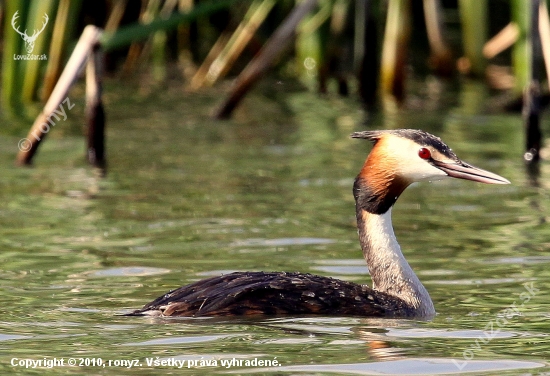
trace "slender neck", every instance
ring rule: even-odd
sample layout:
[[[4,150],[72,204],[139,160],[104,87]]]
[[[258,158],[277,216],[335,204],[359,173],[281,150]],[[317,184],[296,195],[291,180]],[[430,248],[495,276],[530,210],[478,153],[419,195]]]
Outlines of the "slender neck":
[[[431,316],[436,313],[430,296],[404,257],[394,234],[391,218],[391,207],[382,214],[371,213],[358,204],[356,205],[357,215],[357,222],[359,237],[364,256],[372,278],[373,288],[403,300],[418,316]]]

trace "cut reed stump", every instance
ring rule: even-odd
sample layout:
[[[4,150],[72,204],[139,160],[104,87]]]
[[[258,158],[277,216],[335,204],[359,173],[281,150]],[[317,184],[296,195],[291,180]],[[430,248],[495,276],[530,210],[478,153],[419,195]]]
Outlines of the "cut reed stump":
[[[79,75],[89,57],[89,53],[92,52],[92,62],[99,65],[94,67],[93,72],[96,73],[102,70],[100,66],[101,62],[99,44],[99,40],[102,33],[101,29],[90,25],[85,28],[68,62],[43,109],[34,122],[26,138],[22,139],[19,144],[19,152],[16,158],[16,165],[30,165],[35,154],[41,142],[55,125],[60,116],[66,116],[68,111],[70,111],[74,105],[70,100],[68,96],[68,91]],[[105,118],[99,112],[103,111],[100,99],[98,105],[92,106],[98,112],[89,111],[88,115],[97,119],[89,122],[87,124],[96,123]],[[97,90],[95,95],[100,95],[101,90]],[[95,78],[96,83],[100,83],[99,79]],[[97,134],[89,137],[98,138]],[[94,129],[98,129],[97,125]]]
[[[16,158],[16,165],[30,165],[40,143],[54,126],[61,116],[65,119],[66,111],[74,106],[67,95],[69,90],[88,60],[87,79],[87,112],[88,137],[87,158],[95,166],[104,168],[106,164],[104,143],[105,113],[101,99],[101,76],[103,69],[102,51],[112,50],[149,37],[154,32],[173,29],[184,23],[194,21],[198,17],[210,14],[216,10],[226,8],[235,3],[235,0],[212,0],[202,2],[187,13],[176,13],[165,19],[159,18],[152,21],[146,25],[136,24],[127,26],[115,32],[105,32],[94,26],[90,25],[85,28],[69,60],[42,111],[36,119],[27,136],[19,142],[19,152]],[[12,45],[9,50],[17,51]]]
[[[87,159],[90,164],[104,171],[106,167],[105,148],[105,113],[102,101],[102,84],[104,56],[101,48],[96,43],[90,53],[87,65],[86,76],[86,113],[87,135]]]
[[[540,158],[540,150],[542,137],[542,133],[540,129],[540,93],[541,71],[542,49],[539,28],[540,0],[531,0],[530,7],[529,44],[529,63],[530,67],[529,71],[529,83],[525,89],[523,113],[526,136],[526,151],[524,154],[524,159],[526,163],[531,164],[537,163]]]

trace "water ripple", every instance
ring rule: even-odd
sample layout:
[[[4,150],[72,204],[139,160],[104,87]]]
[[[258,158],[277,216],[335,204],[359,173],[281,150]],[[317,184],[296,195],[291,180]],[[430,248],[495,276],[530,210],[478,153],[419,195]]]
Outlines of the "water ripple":
[[[177,337],[173,337],[156,339],[140,342],[122,344],[122,346],[142,346],[163,345],[186,344],[192,343],[209,342],[214,341],[225,338],[230,337],[230,335],[210,335],[208,336],[195,336]]]
[[[413,358],[397,360],[368,363],[334,364],[316,365],[301,365],[251,369],[247,370],[240,370],[229,373],[285,372],[311,372],[357,374],[362,375],[378,375],[382,374],[393,375],[430,375],[457,374],[471,372],[504,371],[544,367],[544,364],[535,362],[511,360],[474,360],[466,362],[452,359],[438,358]]]
[[[324,238],[308,238],[306,237],[302,238],[289,238],[267,239],[257,238],[245,239],[234,242],[230,245],[235,247],[250,246],[279,246],[302,245],[309,245],[328,244],[335,243],[335,240]]]

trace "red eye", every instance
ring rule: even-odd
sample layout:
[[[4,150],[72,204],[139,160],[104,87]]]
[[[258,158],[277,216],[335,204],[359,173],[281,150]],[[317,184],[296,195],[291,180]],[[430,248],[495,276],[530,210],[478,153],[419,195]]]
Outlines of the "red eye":
[[[427,159],[431,158],[431,153],[429,149],[425,148],[420,148],[418,152],[419,157],[423,159]]]

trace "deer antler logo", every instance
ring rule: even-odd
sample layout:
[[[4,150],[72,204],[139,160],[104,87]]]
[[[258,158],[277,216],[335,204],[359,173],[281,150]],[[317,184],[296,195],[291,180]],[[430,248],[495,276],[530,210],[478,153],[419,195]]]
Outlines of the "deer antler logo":
[[[44,22],[40,30],[34,30],[32,37],[26,34],[27,30],[24,32],[20,32],[18,28],[15,23],[18,17],[18,11],[16,11],[12,18],[11,23],[12,27],[17,33],[21,35],[25,43],[25,47],[28,54],[32,53],[36,39],[42,32],[45,28],[47,24],[49,19],[47,14],[44,15]]]

